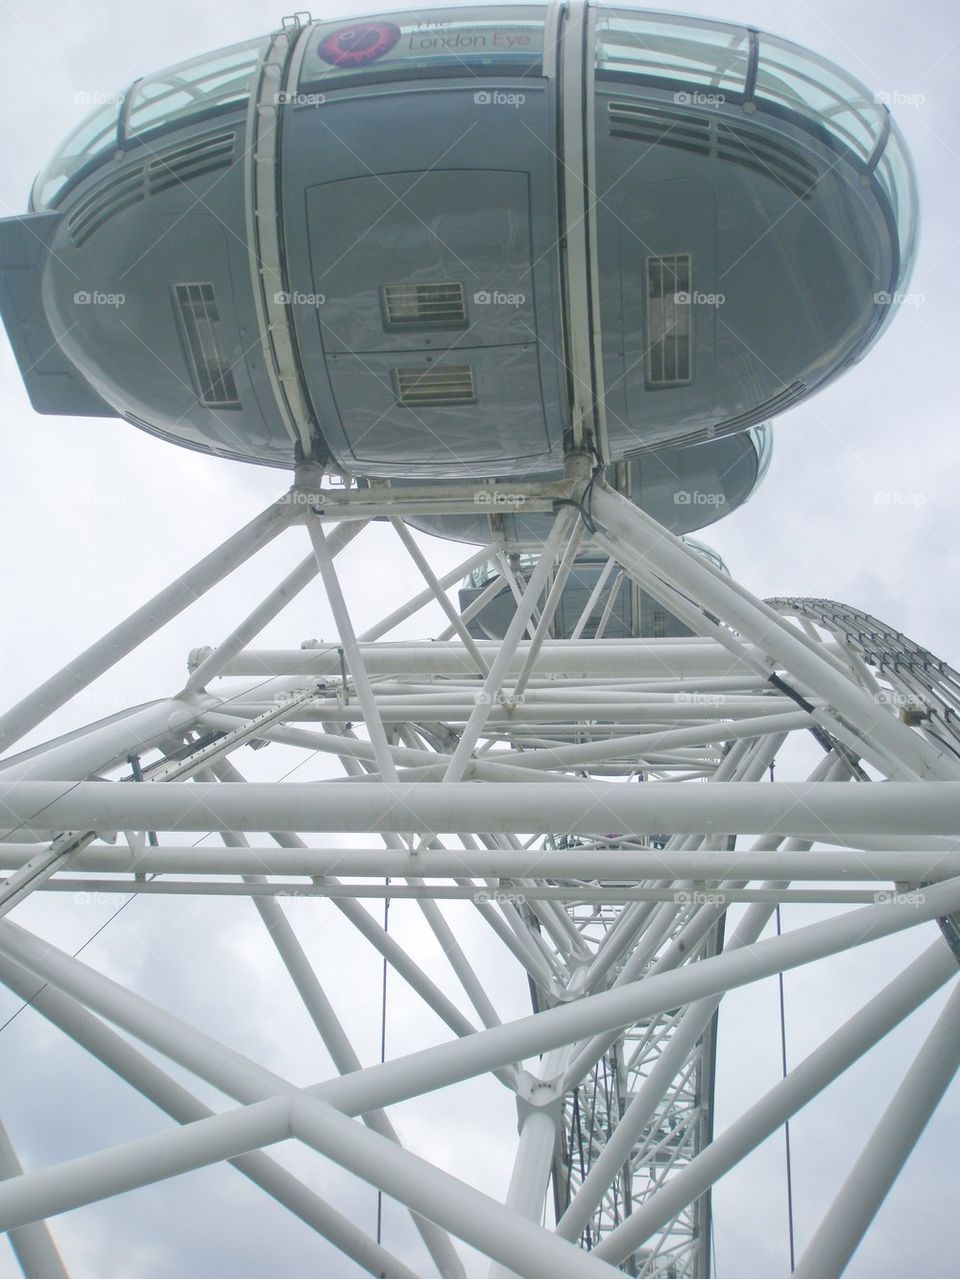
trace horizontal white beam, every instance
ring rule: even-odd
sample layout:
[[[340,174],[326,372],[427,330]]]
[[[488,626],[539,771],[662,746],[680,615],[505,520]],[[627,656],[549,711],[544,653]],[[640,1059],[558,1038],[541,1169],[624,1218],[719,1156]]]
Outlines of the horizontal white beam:
[[[546,641],[539,654],[536,669],[537,676],[580,678],[621,676],[636,679],[647,677],[745,676],[756,679],[755,669],[712,641],[698,639]],[[458,642],[409,643],[360,645],[364,664],[371,676],[386,675],[474,675],[476,669],[468,651]],[[341,669],[338,647],[334,644],[320,648],[284,650],[247,650],[224,667],[223,675],[253,676],[278,675],[339,676]],[[508,667],[508,674],[519,674],[525,664],[530,641],[520,644]],[[497,642],[477,640],[479,652],[495,655],[501,646]]]
[[[112,783],[3,782],[0,777],[0,811],[10,831],[23,835],[49,830],[304,831],[381,832],[533,832],[537,831],[643,833],[686,832],[770,834],[818,839],[857,834],[960,836],[960,782],[859,784],[825,783],[722,783],[691,787],[660,783],[567,782],[546,788],[530,783],[248,783],[225,786],[217,783],[178,783],[127,785]]]
[[[465,876],[484,878],[610,880],[633,883],[647,879],[705,880],[738,879],[746,881],[773,878],[806,881],[869,882],[939,880],[960,874],[960,852],[834,850],[803,853],[636,849],[573,848],[565,850],[426,850],[417,854],[370,848],[279,848],[272,845],[236,848],[175,845],[146,846],[134,856],[126,846],[95,845],[73,855],[70,872],[201,875],[342,876],[353,878],[455,878]],[[18,870],[36,851],[36,844],[0,844],[0,871]]]
[[[511,730],[524,725],[576,724],[579,733],[582,722],[620,725],[636,732],[653,724],[717,721],[729,722],[731,718],[746,715],[781,719],[789,701],[775,697],[754,699],[725,697],[704,705],[681,701],[657,702],[624,698],[621,702],[573,701],[564,703],[524,700],[515,706],[498,704],[490,707],[484,719],[488,726]],[[376,707],[383,722],[441,721],[445,724],[462,724],[469,720],[480,703],[480,687],[472,699],[449,700],[376,698]],[[287,721],[357,722],[361,717],[361,708],[353,699],[345,703],[331,696],[288,710]],[[231,699],[233,714],[255,718],[277,704],[273,699],[237,699]]]
[[[764,902],[769,903],[863,905],[897,896],[892,890],[878,893],[874,888],[721,888],[688,889],[679,886],[661,887],[601,887],[557,886],[511,881],[501,887],[451,886],[419,883],[415,885],[292,883],[280,882],[239,883],[228,880],[164,879],[48,879],[33,891],[69,893],[83,897],[143,895],[226,896],[262,899],[276,897],[389,900],[490,902],[495,903],[551,902],[572,904],[589,903],[619,905],[628,902],[672,902],[680,906],[706,904],[716,909],[736,903]]]

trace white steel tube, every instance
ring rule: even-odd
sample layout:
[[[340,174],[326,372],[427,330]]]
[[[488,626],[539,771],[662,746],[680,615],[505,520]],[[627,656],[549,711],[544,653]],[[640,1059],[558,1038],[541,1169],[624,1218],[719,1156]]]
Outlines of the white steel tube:
[[[290,1098],[277,1097],[172,1130],[132,1141],[106,1151],[74,1159],[56,1166],[0,1183],[0,1229],[5,1230],[246,1153],[290,1137]]]
[[[796,1279],[836,1279],[845,1269],[960,1066],[960,983],[955,985],[949,1000],[827,1213],[804,1252],[795,1271]]]
[[[555,675],[572,679],[624,677],[634,680],[671,674],[674,678],[733,676],[756,679],[756,668],[713,641],[701,639],[655,640],[545,641],[538,660],[538,676]],[[374,644],[361,641],[365,666],[372,677],[380,674],[405,676],[474,675],[475,667],[463,645],[453,642]],[[339,659],[335,646],[315,650],[293,649],[287,650],[247,649],[226,665],[222,673],[227,676],[310,676],[339,675]],[[525,661],[530,641],[522,641],[508,663],[508,673],[520,672]],[[477,640],[479,652],[496,654],[502,648],[499,642]],[[746,653],[755,652],[759,661],[761,653],[747,645]]]
[[[460,615],[461,621],[465,626],[484,609],[489,601],[496,597],[504,588],[503,578],[498,574],[489,582]],[[442,642],[449,641],[456,632],[456,628],[449,626],[435,637],[436,641]],[[490,554],[491,558],[493,554],[492,548]]]
[[[386,780],[393,780],[396,774],[381,716],[372,692],[360,650],[334,565],[330,547],[320,522],[314,519],[308,523],[308,529],[329,603],[361,707],[367,731],[375,752],[380,773]]]
[[[1,959],[0,978],[11,989],[57,1027],[181,1125],[212,1117],[214,1112],[124,1038],[78,1003],[51,985],[38,982],[34,976],[11,960]],[[231,1159],[234,1167],[368,1272],[381,1279],[418,1279],[414,1272],[265,1153],[254,1151]],[[40,1271],[36,1279],[46,1279],[48,1271]]]
[[[698,603],[762,647],[796,679],[840,713],[848,722],[864,731],[891,758],[899,762],[914,777],[941,779],[957,777],[958,769],[947,757],[891,715],[879,715],[877,705],[863,689],[842,675],[777,615],[773,625],[767,611],[742,588],[733,589],[730,582],[713,573],[672,535],[601,481],[596,485],[592,505],[597,518],[605,527],[669,580],[693,596]]]
[[[621,737],[549,748],[539,748],[507,754],[506,759],[512,762],[514,755],[527,768],[584,767],[613,758],[617,759],[628,756],[641,760],[653,753],[694,745],[707,745],[781,731],[792,731],[810,726],[815,722],[808,713],[799,710],[782,712],[739,720],[730,720]]]
[[[610,587],[605,604],[594,634],[594,638],[599,640],[604,636],[607,625],[618,595],[624,575],[622,569],[617,575]]]
[[[178,737],[192,727],[204,710],[215,705],[214,699],[199,697],[188,702],[177,699],[167,699],[134,709],[105,723],[30,752],[23,758],[0,763],[3,781],[38,779],[79,779],[100,771],[131,752],[145,750],[167,735]]]
[[[924,890],[921,904],[893,903],[864,907],[710,959],[542,1012],[461,1040],[372,1067],[359,1076],[351,1076],[319,1087],[318,1092],[343,1110],[359,1113],[375,1105],[386,1105],[482,1073],[496,1066],[524,1059],[615,1028],[622,1028],[680,1005],[807,963],[960,909],[960,884],[955,880]]]
[[[453,1177],[346,1118],[328,1105],[301,1097],[292,1108],[292,1124],[297,1135],[315,1149],[423,1215],[428,1215],[451,1232],[526,1279],[613,1279],[616,1271]]]
[[[896,902],[862,908],[734,951],[490,1029],[319,1085],[315,1091],[343,1109],[357,1114],[441,1087],[617,1027],[624,1027],[663,1011],[902,930],[960,909],[960,882],[953,880],[925,889],[916,903]],[[224,1071],[229,1070],[233,1095],[252,1097],[266,1085],[285,1091],[289,1085],[130,992],[8,922],[0,926],[0,951],[103,1013],[135,1035],[206,1077],[212,1060],[217,1062],[219,1087],[224,1088]]]
[[[469,722],[480,703],[487,712],[484,728],[513,737],[521,726],[558,726],[558,731],[578,734],[584,718],[602,723],[608,732],[641,733],[673,722],[729,721],[733,716],[754,715],[780,716],[789,705],[787,699],[761,698],[729,698],[704,706],[675,701],[666,702],[626,698],[619,702],[571,698],[563,703],[534,698],[511,705],[509,688],[504,691],[502,705],[497,695],[479,688],[469,700],[462,694],[455,702],[443,697],[420,697],[413,701],[391,696],[374,699],[382,722],[441,721],[448,724]],[[323,699],[290,708],[287,721],[325,719],[334,722],[352,722],[357,718],[356,706],[336,702],[331,691]],[[232,699],[231,712],[253,719],[275,705],[274,692],[267,690],[255,697]]]
[[[272,942],[325,1045],[339,1073],[343,1074],[362,1069],[361,1063],[294,931],[280,905],[271,897],[253,897],[254,904]],[[429,1221],[415,1217],[414,1222],[441,1274],[452,1279],[465,1279],[463,1267],[448,1238]],[[385,1112],[381,1109],[366,1114],[364,1122],[390,1140],[399,1142],[398,1134]],[[222,837],[228,845],[242,844],[242,837],[229,832],[222,832]],[[216,767],[229,780],[235,771],[227,761]],[[263,875],[245,876],[247,882],[264,883]]]
[[[840,783],[719,783],[707,786],[571,782],[545,787],[529,783],[430,783],[355,785],[348,782],[219,784],[171,782],[155,786],[92,782],[4,782],[0,777],[0,800],[7,823],[27,833],[102,828],[110,830],[255,831],[281,830],[375,832],[420,829],[437,833],[467,830],[510,833],[548,829],[592,834],[599,830],[639,833],[681,832],[770,834],[832,840],[876,834],[907,838],[926,835],[960,835],[960,782],[851,785]]]
[[[423,883],[415,875],[407,878],[408,884],[416,894],[420,910],[434,934],[443,952],[479,1015],[482,1023],[487,1026],[499,1024],[499,1019],[483,985],[467,960],[444,916],[435,902],[425,893],[419,893]],[[397,835],[388,833],[381,836],[391,850],[406,853],[406,846]],[[346,755],[342,762],[347,772],[352,773],[361,769],[363,765]]]
[[[358,637],[360,643],[369,643],[377,639],[414,614],[434,599],[434,590],[428,587]],[[488,561],[494,550],[488,546],[475,553],[439,579],[438,583],[443,591],[458,583],[475,568]]]
[[[558,1225],[557,1232],[568,1239],[576,1239],[592,1216],[607,1189],[629,1158],[632,1150],[670,1085],[677,1076],[709,1023],[721,1001],[722,995],[716,994],[697,1001],[687,1007],[665,1046],[630,1101],[616,1128],[595,1160]],[[757,940],[774,909],[773,905],[753,907],[747,911],[725,949],[725,953],[753,944]]]
[[[39,1220],[21,1226],[10,1232],[10,1243],[19,1263],[25,1279],[70,1279],[55,1243],[45,1222]],[[23,1171],[5,1126],[0,1120],[0,1181],[21,1176]]]
[[[541,1224],[545,1198],[557,1137],[557,1118],[544,1110],[529,1110],[522,1122],[517,1151],[505,1202],[508,1209],[537,1224]],[[516,1273],[495,1262],[490,1271],[490,1279],[511,1279]]]
[[[209,680],[218,675],[226,663],[245,649],[256,635],[274,618],[316,577],[319,570],[315,555],[309,555],[219,644],[215,647],[191,674],[184,688],[185,693],[204,688]],[[329,534],[328,541],[331,556],[337,555],[366,525],[362,522],[350,522],[335,527]]]
[[[58,876],[36,885],[36,891],[70,894],[169,896],[209,896],[257,898],[288,897],[330,899],[338,904],[344,900],[408,900],[419,904],[460,901],[479,903],[484,896],[500,905],[500,897],[521,896],[534,913],[544,918],[548,908],[554,911],[564,904],[621,905],[625,902],[675,903],[677,893],[674,887],[607,888],[548,885],[538,881],[515,880],[509,889],[479,889],[475,883],[452,885],[423,884],[419,881],[363,884],[319,882],[291,886],[283,882],[253,882],[249,877],[242,883],[227,879],[163,878],[124,880]],[[764,903],[773,908],[779,903],[857,906],[896,896],[894,892],[879,894],[871,888],[773,888],[767,883],[758,888],[724,887],[715,894],[721,910],[735,903]],[[568,967],[581,956],[581,947],[568,945],[564,939],[561,950]],[[482,1012],[481,1019],[485,1025],[497,1024],[498,1018]]]
[[[683,1002],[738,985],[910,926],[919,917],[934,918],[960,909],[960,885],[953,881],[925,891],[923,904],[916,909],[898,905],[871,907],[809,926],[781,937],[619,990],[593,996],[576,1005],[558,1008],[319,1085],[308,1091],[345,1111],[356,1113],[420,1094],[619,1024],[624,1026]],[[288,1136],[290,1092],[282,1096],[191,1125],[177,1133],[150,1137],[22,1179],[13,1187],[0,1185],[0,1227],[6,1228],[221,1159],[229,1158]],[[155,1009],[136,1033],[152,1043],[159,1021],[181,1025],[174,1037],[186,1049],[206,1038]],[[39,941],[26,949],[25,966],[45,978],[52,949]],[[0,926],[0,947],[7,953],[14,925]],[[401,1154],[392,1144],[356,1125],[356,1130]],[[87,972],[91,993],[105,980]],[[448,1220],[441,1223],[459,1234]],[[113,999],[119,1011],[124,1001]]]
[[[834,850],[796,854],[732,850],[669,852],[656,849],[593,848],[547,851],[427,849],[417,854],[388,850],[339,847],[279,849],[268,845],[226,849],[169,845],[147,846],[133,855],[127,847],[94,845],[70,858],[71,872],[134,873],[153,875],[256,875],[299,877],[341,876],[395,879],[418,875],[426,879],[438,878],[614,880],[707,880],[714,882],[732,878],[749,881],[778,877],[794,881],[887,882],[917,883],[942,880],[960,874],[960,852]],[[16,870],[36,853],[36,845],[0,844],[0,871]],[[117,887],[126,890],[129,882],[122,881]]]
[[[616,564],[614,557],[608,557],[587,600],[574,628],[569,638],[574,641],[580,638],[606,583],[609,576]]]
[[[451,602],[405,523],[399,519],[392,519],[391,523],[450,623],[466,648],[473,658],[481,675],[485,677],[489,668],[487,663],[480,653],[473,638],[465,627],[457,610]]]
[[[449,786],[459,782],[497,697],[507,676],[510,662],[516,652],[524,631],[554,563],[560,546],[573,517],[572,512],[564,508],[556,518],[539,560],[533,572],[483,684],[482,690],[463,730],[444,777],[444,785]]]
[[[458,1036],[470,1037],[475,1031],[473,1024],[412,959],[407,952],[373,917],[358,900],[348,896],[334,899],[337,908],[378,951],[395,970],[450,1029]],[[287,832],[274,831],[270,834],[282,847],[300,847],[298,836]],[[510,1084],[508,1076],[503,1071],[503,1082]]]
[[[523,693],[528,683],[544,641],[549,635],[552,622],[574,563],[575,557],[582,540],[583,526],[578,521],[569,538],[529,644],[524,664],[516,680],[512,695],[516,697]]]
[[[830,1084],[957,973],[957,962],[943,940],[939,939],[760,1099],[723,1131],[684,1168],[662,1186],[650,1201],[636,1206],[627,1230],[609,1245],[609,1259],[626,1256],[676,1216]]]
[[[158,630],[280,533],[289,524],[294,513],[292,506],[277,501],[182,575],[37,688],[0,718],[0,752],[6,749]]]

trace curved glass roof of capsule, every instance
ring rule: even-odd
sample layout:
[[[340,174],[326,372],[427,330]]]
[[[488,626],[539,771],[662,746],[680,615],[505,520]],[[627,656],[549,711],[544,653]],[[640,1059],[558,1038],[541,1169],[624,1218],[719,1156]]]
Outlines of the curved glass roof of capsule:
[[[257,67],[271,40],[267,36],[202,55],[134,82],[125,92],[112,95],[64,139],[57,151],[36,179],[31,196],[31,208],[38,211],[55,205],[61,196],[100,162],[117,152],[145,143],[149,139],[186,122],[246,108]]]
[[[767,473],[772,459],[773,445],[773,435],[771,423],[765,422],[749,428],[747,432],[753,443],[757,454],[757,470],[754,482],[750,489],[749,497],[755,493]]]
[[[500,563],[495,559],[485,561],[473,569],[461,583],[464,588],[481,589],[503,574]],[[718,571],[729,576],[729,569],[719,553],[699,540],[688,535],[683,535],[679,540]],[[511,557],[515,570],[522,574],[531,572],[539,560],[539,554],[525,551]],[[605,553],[588,548],[577,556],[576,565],[599,564],[605,563],[608,557]]]
[[[730,576],[728,567],[718,552],[698,539],[685,534],[680,540],[700,557],[705,560],[713,567],[726,576]]]
[[[619,80],[687,94],[695,105],[698,94],[717,95],[748,112],[767,113],[811,133],[859,170],[863,185],[876,185],[884,196],[899,252],[897,288],[906,282],[916,249],[918,200],[913,167],[900,132],[886,106],[857,79],[824,58],[789,41],[734,24],[690,16],[601,5],[592,11],[595,27],[595,73],[598,80]],[[35,211],[54,206],[72,184],[116,151],[132,148],[189,120],[235,111],[247,103],[257,65],[270,40],[268,36],[206,54],[140,80],[99,107],[68,136],[36,180],[30,204]],[[450,9],[429,9],[381,15],[405,36],[371,67],[331,65],[312,55],[330,30],[342,28],[344,19],[314,25],[313,36],[303,54],[299,88],[376,80],[469,75],[495,66],[499,74],[534,74],[541,70],[546,11],[544,6],[487,6]],[[482,36],[484,27],[516,26],[517,41],[494,50]]]

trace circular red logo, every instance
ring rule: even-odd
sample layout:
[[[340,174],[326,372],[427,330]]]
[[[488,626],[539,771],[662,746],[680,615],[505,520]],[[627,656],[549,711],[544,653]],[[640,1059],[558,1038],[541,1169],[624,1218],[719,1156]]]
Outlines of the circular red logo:
[[[327,36],[321,43],[318,50],[320,58],[329,64],[344,67],[355,67],[365,65],[378,59],[394,48],[401,36],[401,29],[393,22],[380,21],[372,23],[366,23],[344,28]]]

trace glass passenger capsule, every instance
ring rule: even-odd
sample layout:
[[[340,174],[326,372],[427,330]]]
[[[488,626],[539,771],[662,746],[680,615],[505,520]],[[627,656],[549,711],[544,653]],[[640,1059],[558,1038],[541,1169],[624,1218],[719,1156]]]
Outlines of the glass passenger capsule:
[[[604,639],[689,637],[695,633],[668,608],[612,565],[604,554],[590,548],[577,556],[564,586],[550,627],[551,639]],[[462,584],[459,594],[460,611],[473,638],[502,640],[516,612],[516,598],[500,563],[493,561],[478,566]],[[512,553],[506,561],[519,586],[525,585],[537,560],[531,552]],[[729,576],[728,568],[717,552],[691,536],[683,539],[687,546],[717,571]],[[500,582],[500,590],[490,589]]]
[[[437,9],[298,24],[146,77],[104,101],[70,134],[36,180],[29,215],[0,221],[0,308],[33,405],[41,412],[122,417],[155,435],[217,455],[284,467],[306,457],[351,476],[417,480],[555,475],[571,442],[615,463],[693,444],[703,448],[764,422],[822,387],[865,353],[895,311],[915,254],[917,211],[912,164],[891,114],[860,82],[818,55],[765,33],[720,21],[577,3]]]

